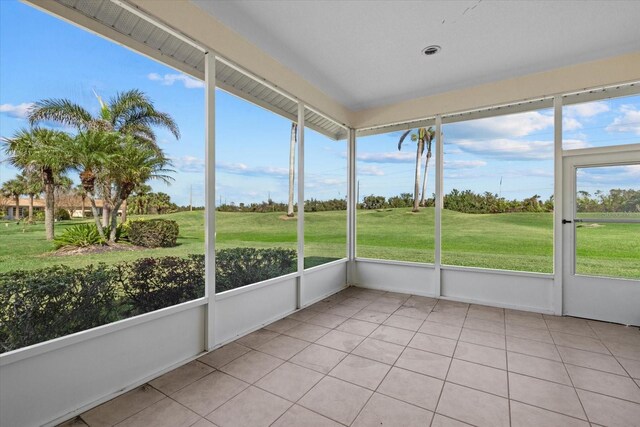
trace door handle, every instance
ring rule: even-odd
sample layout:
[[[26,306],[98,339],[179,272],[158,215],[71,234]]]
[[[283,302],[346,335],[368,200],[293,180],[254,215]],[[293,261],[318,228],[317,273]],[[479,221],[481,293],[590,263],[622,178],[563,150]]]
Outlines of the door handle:
[[[566,224],[571,223],[573,222],[570,220],[563,219],[562,222],[562,224]]]

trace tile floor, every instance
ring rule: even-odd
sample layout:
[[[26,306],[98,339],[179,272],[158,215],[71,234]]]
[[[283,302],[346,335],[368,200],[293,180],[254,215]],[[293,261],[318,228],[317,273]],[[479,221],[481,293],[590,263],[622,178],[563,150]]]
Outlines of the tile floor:
[[[350,288],[258,330],[81,415],[65,425],[114,426],[335,426],[535,426],[640,426],[640,329],[574,318],[553,316],[356,288]]]

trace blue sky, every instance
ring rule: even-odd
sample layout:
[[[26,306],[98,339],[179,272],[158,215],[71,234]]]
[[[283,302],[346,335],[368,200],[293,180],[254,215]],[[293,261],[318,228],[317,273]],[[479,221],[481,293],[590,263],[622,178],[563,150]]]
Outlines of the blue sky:
[[[9,137],[18,129],[27,125],[24,115],[30,104],[43,98],[68,98],[95,112],[98,106],[93,91],[107,98],[119,91],[138,88],[150,96],[158,109],[170,113],[179,125],[183,137],[178,142],[166,131],[158,131],[158,141],[174,164],[176,181],[169,187],[157,182],[152,183],[154,190],[167,192],[177,204],[188,204],[190,189],[196,206],[204,204],[204,95],[202,83],[179,72],[14,0],[0,1],[0,136]],[[553,118],[550,109],[445,125],[445,192],[454,189],[499,193],[508,198],[523,198],[537,194],[547,199],[553,190]],[[217,199],[227,203],[258,202],[270,198],[283,202],[287,200],[290,121],[226,93],[218,91],[216,102]],[[640,142],[640,96],[565,107],[564,128],[565,148],[576,148]],[[396,145],[400,133],[393,133],[358,139],[358,177],[361,197],[370,194],[389,196],[413,190],[415,143],[408,141],[399,152]],[[343,198],[346,194],[346,142],[332,140],[308,129],[305,135],[305,198]],[[584,172],[580,181],[590,189],[637,186],[640,176],[638,165],[618,169]],[[17,171],[4,162],[0,166],[0,182],[12,178]],[[434,156],[429,167],[428,195],[434,192]]]

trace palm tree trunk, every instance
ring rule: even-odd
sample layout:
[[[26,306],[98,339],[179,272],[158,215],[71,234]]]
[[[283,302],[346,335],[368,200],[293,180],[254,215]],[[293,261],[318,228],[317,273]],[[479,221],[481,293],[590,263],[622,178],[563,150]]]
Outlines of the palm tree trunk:
[[[18,195],[14,197],[15,205],[16,206],[15,211],[14,219],[18,221],[20,220],[20,214],[19,199],[19,195]]]
[[[54,240],[54,214],[55,204],[54,185],[52,177],[49,179],[45,176],[44,188],[45,198],[45,222],[46,240]]]
[[[111,219],[110,228],[109,243],[113,243],[116,241],[117,231],[117,213],[121,206],[124,201],[125,200],[120,200],[114,204]]]
[[[101,237],[101,238],[106,239],[104,232],[104,230],[100,216],[98,210],[95,200],[95,198],[90,192],[88,195],[90,200],[91,208],[94,219],[98,232]]]
[[[85,201],[86,197],[84,196],[82,197],[81,198],[81,218],[84,218],[85,206]]]
[[[127,199],[125,199],[122,203],[121,207],[122,209],[121,223],[122,223],[126,222],[127,218]],[[116,211],[116,217],[117,215],[117,209]]]
[[[420,172],[421,167],[420,163],[420,159],[422,150],[422,146],[423,142],[419,140],[417,145],[416,160],[415,172],[414,195],[414,202],[412,212],[418,212],[419,208]]]
[[[297,136],[297,124],[292,122],[291,127],[290,145],[289,168],[289,193],[287,215],[289,217],[294,217],[294,181],[295,171],[294,173],[295,165],[295,147]]]
[[[34,198],[34,194],[29,194],[29,202],[28,219],[29,223],[32,223],[33,221],[33,208]]]
[[[425,163],[423,180],[422,187],[422,191],[420,203],[420,206],[425,206],[426,203],[425,198],[427,184],[428,174],[428,165],[432,154],[430,149],[429,148],[426,155],[426,159]]]

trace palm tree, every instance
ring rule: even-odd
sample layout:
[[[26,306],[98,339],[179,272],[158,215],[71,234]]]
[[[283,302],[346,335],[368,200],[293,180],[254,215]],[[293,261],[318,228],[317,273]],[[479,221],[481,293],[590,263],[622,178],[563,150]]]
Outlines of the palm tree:
[[[43,189],[42,181],[39,176],[32,171],[30,172],[22,170],[24,171],[19,175],[18,174],[18,179],[23,183],[24,189],[24,194],[28,194],[29,198],[28,222],[33,224],[33,213],[34,197],[42,193]]]
[[[170,160],[161,152],[149,147],[140,146],[132,137],[125,137],[116,154],[115,161],[109,171],[110,178],[115,185],[115,198],[113,202],[114,215],[112,215],[109,242],[115,242],[117,227],[117,212],[129,196],[140,186],[153,179],[158,179],[168,184],[174,179],[167,174],[172,172]]]
[[[2,185],[1,190],[2,193],[5,197],[14,199],[15,206],[14,211],[14,219],[18,221],[20,220],[20,210],[19,206],[20,196],[25,193],[25,183],[17,177],[7,181]]]
[[[54,193],[56,180],[71,164],[68,152],[64,148],[67,144],[69,137],[66,133],[58,131],[36,127],[29,130],[20,130],[12,138],[4,140],[6,144],[5,151],[9,157],[10,163],[27,171],[39,175],[42,181],[45,195],[45,227],[47,240],[54,240],[54,217],[55,197]]]
[[[156,136],[153,130],[154,127],[162,127],[167,129],[179,140],[180,133],[176,123],[171,116],[166,113],[156,110],[150,98],[141,91],[134,89],[118,93],[106,103],[96,94],[100,107],[99,114],[95,116],[83,107],[67,99],[47,99],[37,102],[29,113],[29,120],[32,124],[42,121],[52,121],[77,128],[79,131],[98,130],[118,133],[131,136],[141,145],[147,146],[160,151],[156,143]],[[107,182],[102,187],[104,203],[103,208],[103,225],[110,224],[111,212],[111,206],[109,200],[113,198],[111,184]]]
[[[109,171],[116,161],[116,155],[122,136],[118,133],[92,129],[79,132],[76,137],[68,141],[67,148],[71,154],[73,169],[79,172],[80,184],[90,201],[92,212],[96,226],[101,237],[105,238],[103,227],[105,223],[101,222],[96,201],[97,183],[100,179],[108,181]],[[109,188],[108,194],[103,189],[103,210],[105,204],[111,202]]]
[[[291,124],[290,148],[289,165],[289,191],[288,200],[287,217],[294,217],[294,181],[295,171],[294,173],[295,165],[295,145],[297,141],[297,124],[293,122]]]
[[[81,218],[84,218],[85,206],[85,202],[88,195],[86,191],[85,192],[84,187],[81,183],[74,188],[74,192],[77,197],[80,197],[81,201]]]
[[[411,134],[411,140],[417,142],[417,146],[415,166],[414,199],[412,212],[419,212],[419,205],[424,202],[424,195],[426,188],[426,179],[428,163],[431,157],[431,151],[433,138],[435,133],[432,127],[427,128],[419,128],[416,133]],[[428,147],[427,158],[425,165],[425,179],[423,180],[422,195],[422,199],[420,199],[420,166],[421,157],[424,151],[426,145],[427,149]],[[398,143],[398,150],[401,150],[402,145],[407,136],[413,131],[411,130],[406,130],[401,136]]]

